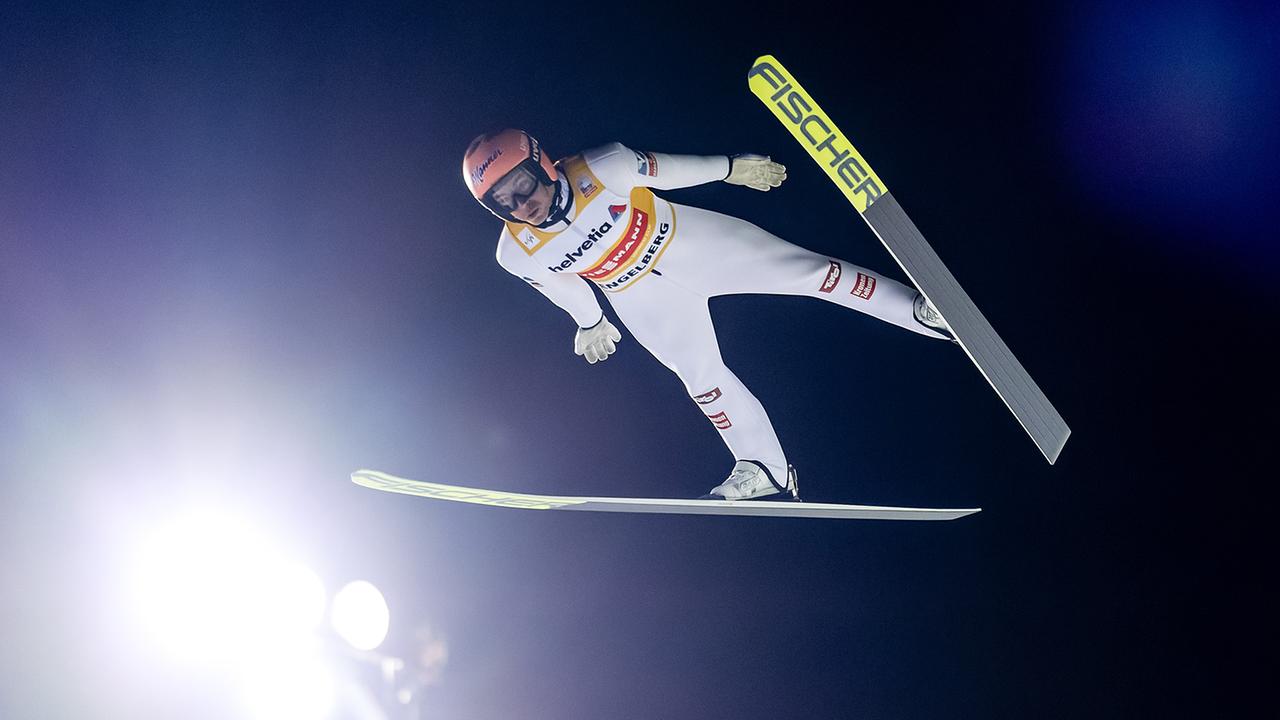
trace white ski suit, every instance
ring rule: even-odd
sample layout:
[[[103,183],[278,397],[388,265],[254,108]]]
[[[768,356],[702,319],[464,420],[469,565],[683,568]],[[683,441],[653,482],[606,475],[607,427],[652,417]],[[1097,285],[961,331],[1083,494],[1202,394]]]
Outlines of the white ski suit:
[[[586,281],[594,282],[607,296],[621,321],[637,341],[680,378],[690,396],[717,429],[735,459],[763,462],[780,484],[787,480],[787,460],[764,408],[722,360],[707,302],[718,295],[754,293],[809,296],[842,305],[926,336],[944,338],[913,319],[914,288],[842,260],[828,258],[793,245],[745,221],[714,212],[668,202],[650,191],[695,186],[727,177],[731,160],[725,156],[694,156],[634,151],[616,142],[560,161],[556,164],[563,193],[573,193],[566,219],[547,229],[507,222],[498,241],[497,260],[504,269],[528,282],[585,328],[597,325],[604,313]]]

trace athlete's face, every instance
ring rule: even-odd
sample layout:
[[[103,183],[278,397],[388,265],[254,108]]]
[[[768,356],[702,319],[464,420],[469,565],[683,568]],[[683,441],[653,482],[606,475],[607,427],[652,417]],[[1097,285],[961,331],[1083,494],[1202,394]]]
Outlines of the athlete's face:
[[[514,208],[510,211],[512,216],[521,222],[533,225],[537,225],[545,221],[549,214],[554,193],[554,187],[539,184],[536,189]]]

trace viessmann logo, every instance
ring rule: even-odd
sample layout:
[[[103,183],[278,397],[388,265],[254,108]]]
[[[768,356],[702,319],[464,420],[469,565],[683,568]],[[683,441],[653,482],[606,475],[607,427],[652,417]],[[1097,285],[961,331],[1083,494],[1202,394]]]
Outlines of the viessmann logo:
[[[769,98],[791,124],[795,125],[816,159],[828,152],[831,158],[829,164],[844,185],[852,192],[862,195],[865,206],[857,208],[863,212],[883,194],[884,190],[852,150],[852,145],[841,150],[840,144],[848,145],[826,121],[815,112],[814,106],[796,85],[771,63],[762,60],[749,71],[747,78],[760,77],[776,91]]]
[[[645,235],[648,228],[649,220],[648,214],[636,207],[632,214],[633,218],[630,226],[626,232],[624,239],[602,263],[580,274],[590,280],[598,280],[605,277],[628,261]]]

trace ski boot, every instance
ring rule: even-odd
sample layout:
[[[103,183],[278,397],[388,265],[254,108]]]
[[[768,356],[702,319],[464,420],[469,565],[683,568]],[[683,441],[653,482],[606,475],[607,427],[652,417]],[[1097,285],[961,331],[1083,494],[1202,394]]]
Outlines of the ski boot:
[[[757,461],[747,460],[739,460],[735,464],[729,477],[722,483],[700,498],[706,500],[753,500],[757,499],[777,501],[799,501],[797,474],[793,466],[788,465],[788,475],[785,486],[779,485],[765,466]]]
[[[953,343],[958,344],[950,327],[940,313],[925,297],[922,293],[917,292],[913,302],[913,314],[916,321],[925,326],[942,334]]]

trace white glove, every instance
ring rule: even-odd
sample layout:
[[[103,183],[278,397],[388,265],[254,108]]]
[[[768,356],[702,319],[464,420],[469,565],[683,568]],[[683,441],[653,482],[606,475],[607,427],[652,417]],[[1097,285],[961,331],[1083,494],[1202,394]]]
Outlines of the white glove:
[[[616,351],[615,343],[621,340],[621,332],[609,322],[606,317],[602,317],[601,321],[591,328],[579,328],[576,333],[574,341],[574,352],[578,355],[585,355],[588,362],[592,364],[603,360]]]
[[[731,169],[724,182],[739,185],[743,185],[759,191],[767,191],[774,187],[779,187],[786,178],[786,167],[773,161],[768,157],[752,154],[742,154],[730,157]]]

